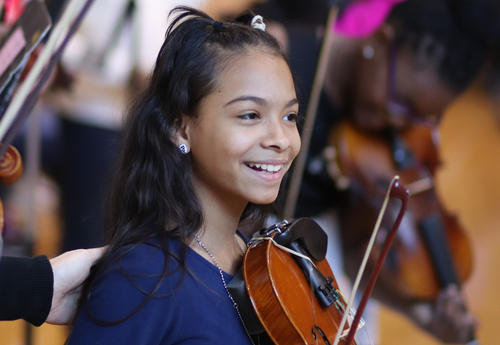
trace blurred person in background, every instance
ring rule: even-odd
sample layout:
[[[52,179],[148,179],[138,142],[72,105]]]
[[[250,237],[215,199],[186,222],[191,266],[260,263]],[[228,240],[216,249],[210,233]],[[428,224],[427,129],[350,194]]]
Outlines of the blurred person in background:
[[[489,0],[476,1],[374,0],[337,1],[339,9],[332,45],[305,166],[295,216],[313,216],[329,234],[328,259],[339,280],[344,270],[352,279],[360,261],[359,248],[364,242],[353,245],[352,237],[356,237],[342,220],[358,211],[346,207],[350,191],[340,189],[332,175],[328,171],[325,149],[330,145],[329,136],[338,125],[347,120],[364,133],[380,133],[390,129],[396,131],[411,126],[415,122],[437,122],[444,111],[483,71],[500,34],[496,21],[500,11],[498,2]],[[326,1],[314,1],[310,2],[274,0],[254,9],[277,21],[270,29],[280,41],[289,58],[297,83],[302,112],[306,109],[321,45],[326,32],[332,28],[325,28],[330,3]],[[455,286],[443,289],[433,303],[429,303],[406,299],[391,292],[390,285],[379,282],[375,297],[407,316],[423,329],[445,342],[465,342],[470,340],[477,325],[474,317],[464,309],[464,297]],[[374,323],[377,317],[369,317],[369,322]],[[358,213],[357,220],[367,216]]]

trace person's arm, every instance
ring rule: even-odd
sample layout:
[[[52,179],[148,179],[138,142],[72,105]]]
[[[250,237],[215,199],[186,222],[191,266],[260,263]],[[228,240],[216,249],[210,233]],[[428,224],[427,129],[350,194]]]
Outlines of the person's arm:
[[[50,311],[53,292],[53,275],[51,265],[46,256],[38,256],[32,258],[10,257],[2,257],[0,260],[0,320],[8,320],[23,319],[37,326],[41,325],[46,319]]]
[[[72,322],[76,311],[77,301],[81,291],[81,287],[88,275],[93,264],[100,258],[105,248],[100,248],[75,250],[61,254],[49,261],[46,256],[39,256],[31,258],[25,257],[0,257],[0,320],[8,320],[23,319],[38,327],[44,322],[56,324],[67,324]]]

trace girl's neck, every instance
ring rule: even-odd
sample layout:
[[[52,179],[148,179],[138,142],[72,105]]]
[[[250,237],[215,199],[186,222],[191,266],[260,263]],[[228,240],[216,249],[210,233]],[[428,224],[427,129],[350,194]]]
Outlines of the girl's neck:
[[[216,195],[208,190],[202,190],[198,189],[198,195],[203,211],[203,223],[202,227],[198,233],[199,239],[216,259],[220,267],[226,272],[231,274],[235,272],[241,262],[242,254],[242,247],[244,244],[236,233],[241,215],[247,203],[237,202],[226,197]],[[204,249],[200,247],[197,241],[193,239],[189,245],[198,253],[213,263],[211,259]]]

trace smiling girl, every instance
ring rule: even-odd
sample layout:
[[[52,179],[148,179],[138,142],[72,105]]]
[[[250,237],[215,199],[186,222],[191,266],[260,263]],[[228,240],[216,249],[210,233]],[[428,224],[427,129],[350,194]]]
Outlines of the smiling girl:
[[[300,149],[300,139],[296,124],[298,107],[294,83],[290,70],[277,42],[265,32],[261,20],[252,26],[233,23],[216,22],[203,13],[189,8],[181,7],[174,10],[177,15],[169,28],[148,87],[130,113],[126,127],[122,152],[111,197],[109,248],[90,280],[68,344],[249,344],[250,340],[241,321],[240,313],[226,286],[241,263],[246,246],[244,238],[237,230],[240,221],[257,213],[258,205],[270,204],[276,199],[283,177]]]

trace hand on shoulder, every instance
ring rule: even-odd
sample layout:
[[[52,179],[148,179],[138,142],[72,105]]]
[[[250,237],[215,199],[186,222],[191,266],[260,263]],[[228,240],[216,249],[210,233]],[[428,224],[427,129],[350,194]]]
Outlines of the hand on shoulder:
[[[102,255],[107,247],[99,247],[101,248],[83,249],[78,249],[64,253],[50,260],[54,277],[54,286],[51,309],[47,318],[46,322],[54,324],[67,324],[72,322],[76,311],[78,301],[81,291],[82,285],[90,273],[90,269],[93,265]]]

